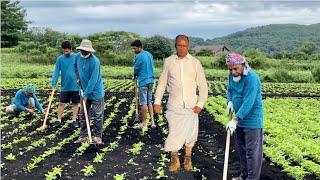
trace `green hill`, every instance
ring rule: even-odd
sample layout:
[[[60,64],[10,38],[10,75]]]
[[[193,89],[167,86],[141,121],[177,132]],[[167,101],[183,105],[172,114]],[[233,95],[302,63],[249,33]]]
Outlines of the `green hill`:
[[[282,51],[291,51],[297,48],[301,47],[301,45],[307,42],[315,42],[319,48],[320,46],[320,23],[316,24],[310,25],[282,24],[274,24],[252,28],[249,28],[243,31],[236,32],[226,36],[218,38],[204,40],[200,38],[190,38],[191,42],[191,45],[213,45],[222,44],[226,45],[229,49],[234,50],[241,52],[253,48],[257,48],[264,52],[271,53]]]

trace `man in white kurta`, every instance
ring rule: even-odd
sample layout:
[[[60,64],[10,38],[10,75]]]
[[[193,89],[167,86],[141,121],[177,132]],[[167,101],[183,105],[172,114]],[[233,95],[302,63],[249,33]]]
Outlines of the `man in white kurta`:
[[[198,114],[202,110],[208,95],[208,88],[203,68],[199,60],[188,54],[189,40],[187,36],[183,35],[178,35],[176,38],[176,42],[175,46],[177,51],[177,55],[173,55],[165,59],[163,70],[159,79],[157,89],[155,94],[154,111],[159,114],[160,110],[160,105],[163,94],[167,85],[169,96],[167,106],[166,116],[169,126],[169,134],[165,142],[164,150],[171,153],[171,164],[169,168],[169,172],[177,172],[180,168],[180,164],[178,152],[185,144],[185,151],[184,168],[188,171],[192,171],[191,155],[193,146],[197,140],[198,134],[198,126],[199,122],[198,118]],[[197,97],[197,90],[198,89],[199,94]]]

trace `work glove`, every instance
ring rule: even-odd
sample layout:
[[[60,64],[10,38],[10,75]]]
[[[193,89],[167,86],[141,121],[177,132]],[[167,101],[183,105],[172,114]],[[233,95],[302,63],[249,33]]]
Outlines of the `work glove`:
[[[228,122],[226,126],[226,127],[227,132],[229,128],[231,134],[231,136],[236,129],[238,121],[236,119],[232,119],[232,120]]]
[[[228,115],[234,111],[232,110],[234,110],[232,101],[229,101],[226,108],[226,115]]]

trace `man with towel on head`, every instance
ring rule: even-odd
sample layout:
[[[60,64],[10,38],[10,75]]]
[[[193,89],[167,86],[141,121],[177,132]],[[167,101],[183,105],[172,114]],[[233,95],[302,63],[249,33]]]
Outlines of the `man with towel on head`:
[[[175,45],[177,54],[166,58],[163,66],[163,70],[160,77],[155,95],[154,110],[155,113],[160,113],[160,108],[161,100],[166,87],[168,85],[169,96],[167,105],[166,118],[168,120],[169,128],[169,134],[165,142],[164,150],[167,152],[171,152],[171,164],[169,168],[169,172],[177,172],[180,168],[180,164],[178,152],[184,145],[185,149],[184,166],[185,170],[190,171],[193,169],[191,159],[192,149],[197,139],[199,122],[198,115],[202,110],[208,95],[208,88],[203,68],[199,60],[195,58],[188,53],[189,45],[189,38],[185,35],[178,35],[176,38]],[[199,91],[199,96],[197,96],[197,87]]]
[[[228,80],[227,97],[228,104],[227,107],[227,113],[235,109],[235,116],[227,125],[227,129],[230,129],[231,133],[235,132],[235,143],[240,159],[240,167],[241,173],[239,177],[231,178],[234,180],[256,180],[260,179],[263,155],[263,107],[261,89],[261,83],[258,75],[252,70],[243,56],[235,52],[230,52],[226,58],[226,63],[229,70]]]

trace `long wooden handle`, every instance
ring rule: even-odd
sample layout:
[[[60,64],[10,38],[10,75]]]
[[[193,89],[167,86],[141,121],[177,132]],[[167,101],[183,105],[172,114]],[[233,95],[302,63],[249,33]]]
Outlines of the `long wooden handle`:
[[[227,178],[228,162],[229,154],[230,140],[231,132],[229,128],[227,130],[226,145],[225,154],[224,165],[223,176],[223,180],[226,180]],[[230,121],[231,121],[233,117],[233,111],[230,111],[228,115],[229,122]]]
[[[223,180],[227,180],[228,163],[229,154],[230,140],[230,131],[228,128],[227,132],[226,143],[225,155],[224,164],[223,176]]]
[[[83,105],[85,116],[86,123],[89,140],[89,143],[92,143],[92,138],[91,133],[90,124],[87,111],[86,104],[84,100],[82,100],[83,104]]]
[[[90,124],[88,116],[86,104],[84,100],[82,99],[82,103],[85,116],[86,123],[89,140],[89,143],[92,143],[92,139],[91,132]],[[83,97],[83,91],[84,90],[80,89],[81,93],[82,98]]]
[[[49,101],[49,103],[46,111],[45,118],[43,124],[43,128],[45,128],[47,119],[48,119],[48,117],[50,109],[54,94],[55,90],[56,89],[53,89],[50,96]]]
[[[138,97],[138,93],[137,80],[135,80],[135,99],[136,103],[135,101],[136,105],[136,116],[138,113],[139,101]]]

